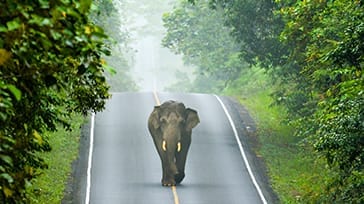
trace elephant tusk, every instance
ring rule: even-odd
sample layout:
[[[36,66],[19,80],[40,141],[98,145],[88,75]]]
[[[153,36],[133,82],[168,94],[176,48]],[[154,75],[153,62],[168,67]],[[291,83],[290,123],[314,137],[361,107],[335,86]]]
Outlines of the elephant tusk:
[[[182,147],[181,148],[181,143],[179,141],[177,144],[177,152],[180,152]]]
[[[168,150],[166,148],[166,142],[167,141],[163,140],[162,145],[162,150],[164,151]]]

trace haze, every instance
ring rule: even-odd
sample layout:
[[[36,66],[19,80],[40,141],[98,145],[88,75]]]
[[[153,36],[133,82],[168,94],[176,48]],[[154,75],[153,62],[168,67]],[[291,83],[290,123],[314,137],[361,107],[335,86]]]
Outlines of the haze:
[[[161,47],[161,41],[165,32],[162,22],[162,14],[169,11],[173,8],[174,1],[137,1],[127,1],[127,7],[124,15],[129,17],[127,25],[126,25],[131,39],[130,46],[134,51],[133,59],[131,65],[130,74],[137,85],[140,91],[146,91],[157,90],[162,91],[172,84],[176,81],[176,71],[179,70],[181,72],[192,74],[193,70],[192,68],[184,65],[180,56],[174,55],[169,49]]]

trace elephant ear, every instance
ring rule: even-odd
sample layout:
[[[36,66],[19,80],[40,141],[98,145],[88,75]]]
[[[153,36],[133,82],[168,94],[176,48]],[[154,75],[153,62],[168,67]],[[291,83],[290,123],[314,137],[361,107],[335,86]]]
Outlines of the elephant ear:
[[[185,110],[187,111],[186,122],[186,130],[188,131],[192,130],[192,128],[196,127],[199,122],[200,122],[199,117],[197,111],[196,111],[192,109],[188,108]]]
[[[154,129],[158,129],[160,126],[159,114],[160,106],[155,106],[154,109],[149,118],[149,122],[152,126]]]

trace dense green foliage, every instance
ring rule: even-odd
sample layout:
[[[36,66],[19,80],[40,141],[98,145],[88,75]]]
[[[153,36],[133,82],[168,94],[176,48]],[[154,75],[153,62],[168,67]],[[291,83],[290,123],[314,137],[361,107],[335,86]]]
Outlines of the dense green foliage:
[[[130,59],[133,57],[133,52],[134,52],[130,46],[129,31],[126,30],[127,18],[126,14],[127,6],[125,2],[121,2],[108,0],[93,0],[98,9],[92,12],[90,19],[98,25],[103,28],[105,32],[108,36],[107,44],[110,48],[111,55],[104,58],[109,66],[106,67],[109,71],[105,73],[107,81],[110,86],[110,91],[115,92],[129,91],[133,91],[137,90],[137,86],[130,75],[129,71],[132,63]]]
[[[294,59],[300,68],[300,78],[310,83],[300,84],[293,90],[304,94],[305,99],[314,108],[310,111],[301,108],[301,112],[306,113],[300,122],[300,129],[305,131],[298,134],[311,137],[314,147],[326,157],[328,163],[337,173],[332,183],[328,186],[330,202],[355,202],[359,203],[364,201],[364,126],[363,122],[364,116],[364,75],[363,71],[364,61],[364,8],[361,1],[314,1],[297,3],[291,6],[284,6],[280,11],[286,22],[286,26],[281,35],[285,42],[289,41],[292,46],[289,55],[289,59]]]
[[[363,66],[364,36],[364,13],[363,2],[359,0],[326,1],[254,0],[243,0],[205,1],[187,1],[194,2],[195,10],[184,1],[170,14],[165,19],[166,25],[168,31],[166,37],[168,41],[165,45],[182,54],[200,70],[204,70],[212,76],[220,72],[228,73],[228,69],[223,65],[229,57],[240,56],[241,60],[237,66],[239,71],[234,74],[241,75],[248,73],[244,69],[244,62],[262,67],[269,73],[274,82],[275,87],[272,93],[276,105],[284,106],[287,111],[286,119],[296,130],[296,134],[302,143],[305,150],[313,150],[312,155],[319,155],[326,159],[330,172],[326,176],[326,182],[321,185],[327,192],[320,195],[309,194],[305,199],[309,202],[327,202],[362,203],[364,198],[364,134],[364,98],[363,94],[364,86]],[[202,54],[214,64],[203,63],[199,60],[193,60],[200,56],[200,51],[204,44],[214,44],[214,39],[223,42],[231,40],[222,35],[227,29],[234,38],[240,49],[239,55],[235,52],[230,52],[222,45],[217,44]],[[211,33],[206,30],[216,23],[216,19],[221,17],[226,27],[220,26]],[[217,49],[223,50],[226,54],[214,55]],[[240,77],[235,76],[231,78],[233,86]],[[207,1],[213,10],[206,12]],[[196,19],[201,19],[199,27],[195,26]],[[204,86],[212,87],[217,85],[212,83]],[[202,18],[203,14],[212,18]],[[199,10],[203,13],[192,13]],[[214,13],[220,13],[217,18]]]
[[[74,111],[85,114],[91,111],[101,111],[104,107],[105,101],[109,96],[107,92],[108,88],[103,73],[103,63],[102,56],[109,53],[103,42],[106,36],[101,28],[95,25],[87,18],[92,5],[91,0],[71,1],[1,1],[0,8],[0,125],[0,203],[20,203],[25,202],[25,186],[31,185],[31,180],[37,176],[37,169],[48,167],[41,156],[37,152],[50,151],[50,146],[43,132],[48,131],[56,131],[58,122],[69,128],[67,120]]]
[[[163,19],[164,25],[167,29],[167,33],[162,42],[164,46],[169,48],[177,54],[183,54],[184,62],[190,64],[197,66],[197,75],[195,81],[190,85],[191,91],[208,92],[216,92],[220,91],[231,81],[237,78],[241,70],[244,65],[239,57],[239,46],[229,34],[231,30],[224,25],[223,10],[210,10],[208,2],[196,2],[195,6],[183,1],[180,6],[176,8],[170,13],[164,14]]]
[[[67,203],[68,199],[65,199],[65,193],[69,193],[67,187],[67,182],[70,182],[70,179],[76,179],[73,177],[69,177],[72,172],[73,163],[78,156],[79,150],[80,140],[85,139],[81,136],[82,132],[80,127],[86,122],[85,117],[80,114],[73,114],[71,127],[72,131],[66,129],[59,125],[56,132],[46,132],[42,133],[48,138],[48,141],[52,148],[52,151],[38,153],[44,160],[48,164],[48,168],[40,170],[38,176],[32,180],[32,185],[27,187],[26,191],[27,199],[27,203],[32,204],[41,204],[50,203],[52,204]]]
[[[283,65],[282,64],[285,60],[283,57],[288,49],[278,41],[277,35],[278,37],[284,26],[284,24],[279,16],[274,15],[273,11],[277,8],[276,4],[271,0],[209,0],[210,4],[212,8],[217,8],[222,7],[226,18],[225,23],[231,30],[231,34],[241,46],[241,56],[247,63],[254,64],[258,62],[266,67]]]

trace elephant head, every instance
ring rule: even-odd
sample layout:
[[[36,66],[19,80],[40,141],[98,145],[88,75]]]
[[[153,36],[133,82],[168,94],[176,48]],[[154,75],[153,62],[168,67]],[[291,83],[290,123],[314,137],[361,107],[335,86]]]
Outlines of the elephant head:
[[[155,107],[148,120],[148,127],[159,155],[161,159],[163,172],[162,184],[165,186],[175,185],[183,180],[184,176],[185,163],[188,151],[191,141],[191,136],[192,130],[199,122],[199,118],[197,113],[195,110],[188,108],[182,103],[174,101],[167,101],[161,105]]]

